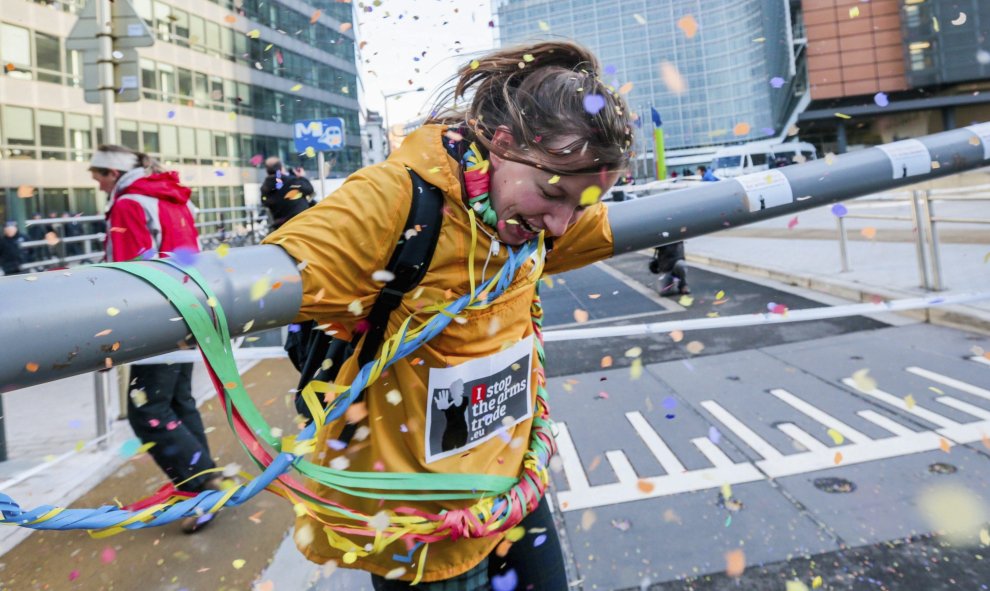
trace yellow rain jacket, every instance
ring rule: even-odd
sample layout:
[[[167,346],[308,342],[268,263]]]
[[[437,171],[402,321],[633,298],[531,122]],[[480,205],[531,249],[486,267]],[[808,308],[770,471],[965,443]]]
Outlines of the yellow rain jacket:
[[[480,229],[473,262],[468,260],[471,237],[469,217],[462,199],[459,164],[443,149],[445,126],[428,125],[412,133],[386,162],[361,169],[351,176],[337,191],[266,238],[266,243],[279,245],[301,264],[304,296],[298,321],[313,320],[337,330],[335,337],[351,340],[356,325],[370,310],[383,284],[372,279],[373,272],[384,269],[402,232],[411,203],[411,181],[407,166],[444,193],[444,216],[436,250],[421,286],[406,295],[389,320],[386,337],[395,333],[402,321],[427,305],[453,300],[469,292],[468,264],[474,264],[478,284],[492,240]],[[466,323],[455,322],[411,355],[398,361],[365,392],[367,416],[361,423],[370,429],[370,435],[337,453],[326,445],[341,432],[343,420],[318,430],[316,451],[310,460],[325,466],[341,454],[352,471],[483,474],[518,477],[529,440],[532,418],[507,429],[509,437],[493,437],[467,452],[426,463],[424,422],[427,415],[427,387],[430,368],[444,368],[491,355],[533,334],[530,310],[537,278],[529,276],[535,262],[531,258],[516,276],[508,290],[487,309],[466,312]],[[604,205],[590,206],[576,224],[555,241],[544,268],[546,275],[573,269],[611,256],[613,241]],[[491,553],[503,536],[495,535],[478,539],[446,540],[430,544],[422,582],[443,580],[466,572]],[[386,501],[354,497],[309,482],[321,495],[370,516],[402,505],[433,513],[470,506],[473,501]],[[345,548],[333,547],[320,522],[304,515],[295,524],[312,532],[295,539],[313,542],[299,547],[307,558],[318,563],[341,559]],[[416,573],[422,548],[406,563],[394,561],[393,555],[408,553],[401,541],[382,552],[358,559],[352,566],[383,576],[399,566],[408,569],[401,579],[410,581]],[[350,385],[358,370],[356,352],[342,367],[335,383]],[[488,263],[486,277],[491,277],[507,260],[504,243]],[[400,404],[388,403],[386,394],[397,388],[402,396]],[[535,401],[535,370],[538,366],[534,350],[530,395]],[[350,538],[360,548],[372,539],[355,535]],[[333,518],[333,524],[347,523],[344,518]]]

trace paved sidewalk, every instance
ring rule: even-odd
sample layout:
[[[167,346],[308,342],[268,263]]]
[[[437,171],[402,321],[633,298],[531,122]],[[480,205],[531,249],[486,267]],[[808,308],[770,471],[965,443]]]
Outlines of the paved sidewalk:
[[[687,261],[736,271],[752,277],[765,277],[853,301],[872,301],[878,297],[887,300],[967,292],[988,294],[987,299],[967,305],[934,307],[908,314],[929,322],[990,333],[990,225],[962,224],[940,230],[942,240],[939,247],[944,290],[940,293],[923,289],[911,222],[886,222],[874,220],[847,219],[846,226],[849,271],[843,271],[836,222],[829,206],[804,212],[793,218],[780,218],[686,241]],[[850,201],[845,204],[850,213],[876,212],[884,203]],[[970,211],[964,217],[990,219],[990,214]]]

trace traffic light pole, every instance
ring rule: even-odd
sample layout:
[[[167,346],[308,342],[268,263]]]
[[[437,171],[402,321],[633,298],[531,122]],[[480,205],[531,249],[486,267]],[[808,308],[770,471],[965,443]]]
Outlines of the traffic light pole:
[[[990,123],[972,126],[719,182],[698,183],[695,187],[655,197],[617,203],[609,207],[608,216],[614,239],[614,254],[675,242],[841,201],[990,165]],[[82,266],[66,271],[54,271],[0,278],[0,296],[7,320],[0,324],[0,343],[13,343],[0,358],[0,393],[173,351],[194,344],[180,315],[156,288],[129,274],[112,268]],[[301,278],[295,261],[278,246],[264,245],[231,249],[224,255],[214,252],[201,253],[194,265],[209,285],[229,322],[231,337],[287,325],[297,316],[302,300]],[[192,281],[185,284],[205,309],[210,304]],[[147,261],[136,264],[157,266],[181,280],[184,274],[161,263]],[[259,293],[258,285],[271,287],[259,298],[250,295]]]
[[[112,16],[110,0],[93,0],[96,5],[96,21],[98,29],[97,37],[98,43],[98,56],[97,61],[100,99],[103,117],[103,144],[117,144],[116,122],[114,116],[115,96],[113,62],[113,40],[111,20]]]

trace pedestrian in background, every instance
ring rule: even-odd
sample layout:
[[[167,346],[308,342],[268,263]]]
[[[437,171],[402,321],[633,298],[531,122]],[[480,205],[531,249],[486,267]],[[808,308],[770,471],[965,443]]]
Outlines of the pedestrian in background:
[[[683,242],[675,242],[655,249],[653,257],[649,264],[650,271],[659,275],[659,291],[661,296],[687,295],[691,293],[687,280],[687,267],[685,259],[685,248]],[[720,180],[704,165],[697,167],[697,174],[703,182],[711,182]]]
[[[5,275],[13,275],[22,273],[21,267],[25,254],[22,250],[21,244],[25,241],[24,236],[20,234],[16,222],[7,222],[3,230],[3,234],[0,238],[0,267]]]
[[[83,235],[82,225],[75,219],[79,214],[74,215],[67,211],[62,213],[61,218],[66,221],[63,223],[62,234],[63,239],[77,237]],[[65,252],[66,256],[75,256],[83,253],[83,246],[81,242],[77,241],[65,241]]]
[[[291,218],[301,213],[313,205],[312,198],[314,191],[312,184],[306,179],[302,168],[297,168],[290,172],[283,165],[278,157],[272,156],[265,160],[266,169],[268,174],[261,187],[261,203],[269,210],[272,222],[270,226],[272,230],[279,228]]]
[[[177,172],[166,171],[146,155],[113,144],[98,147],[90,162],[92,177],[109,196],[110,206],[107,215],[108,228],[105,249],[108,261],[119,262],[139,258],[166,257],[179,251],[196,252],[200,250],[192,205],[189,201],[191,190],[180,184]],[[132,365],[128,388],[128,421],[142,443],[155,443],[148,451],[178,490],[196,493],[206,489],[221,490],[223,483],[211,456],[202,420],[192,394],[192,363]],[[213,519],[216,512],[185,518],[181,525],[186,534],[198,531]]]
[[[28,226],[26,232],[28,241],[41,241],[45,240],[46,234],[52,230],[51,226],[47,224],[34,223]],[[48,245],[31,246],[26,253],[26,259],[30,262],[37,262],[46,260],[48,251]],[[32,221],[38,221],[43,219],[41,212],[35,212],[31,217]]]

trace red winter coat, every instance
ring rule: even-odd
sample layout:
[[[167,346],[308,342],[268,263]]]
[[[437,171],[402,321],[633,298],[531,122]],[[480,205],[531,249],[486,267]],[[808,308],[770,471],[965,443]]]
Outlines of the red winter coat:
[[[195,225],[193,205],[189,201],[191,190],[179,183],[178,174],[172,171],[143,176],[143,169],[135,169],[125,174],[119,179],[114,191],[114,197],[107,215],[108,229],[105,247],[107,261],[117,262],[160,255],[160,253],[175,253],[179,248],[195,252],[200,250],[198,235]]]

